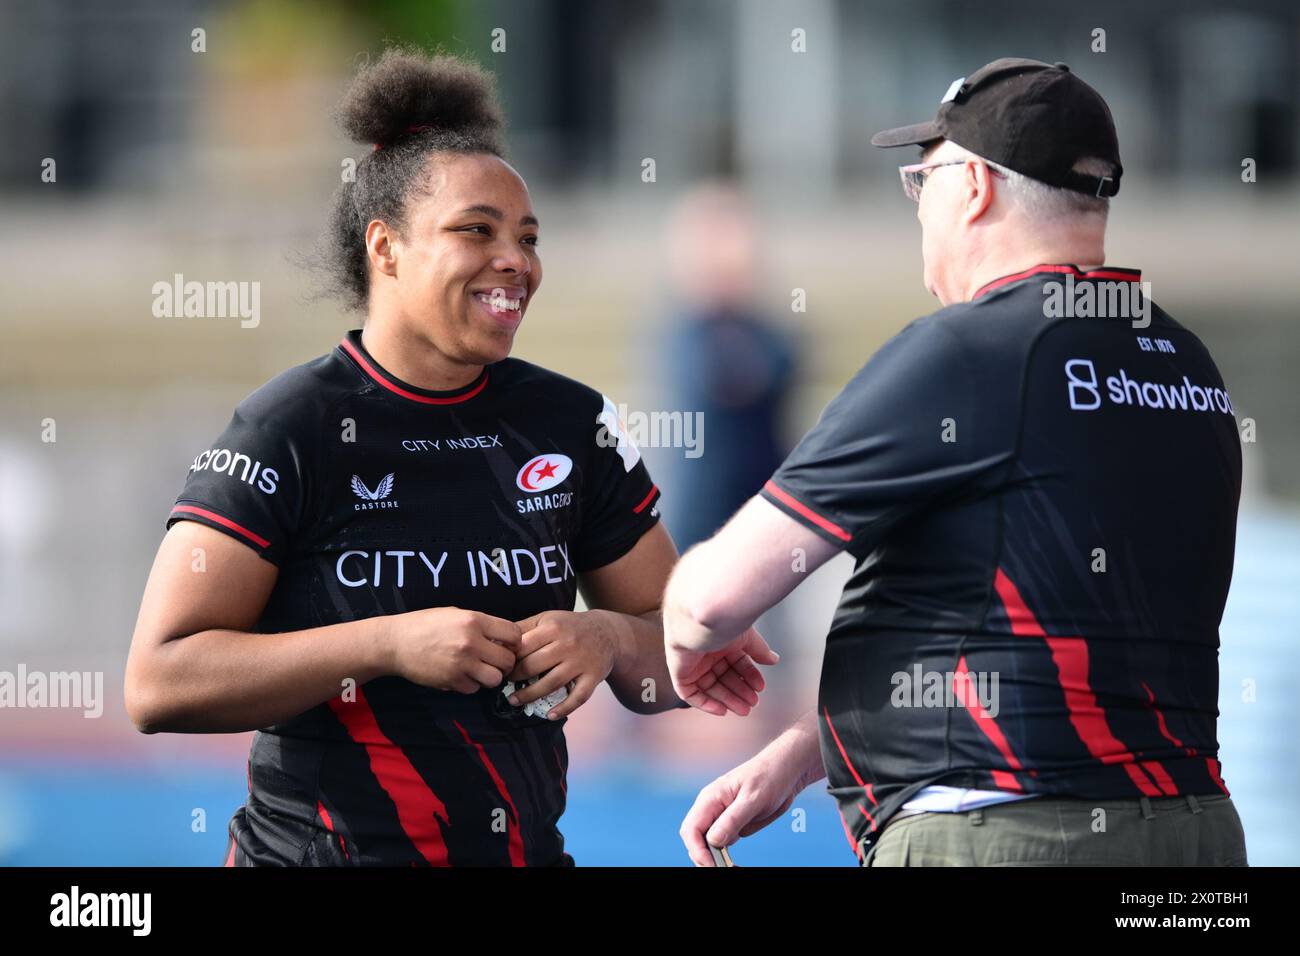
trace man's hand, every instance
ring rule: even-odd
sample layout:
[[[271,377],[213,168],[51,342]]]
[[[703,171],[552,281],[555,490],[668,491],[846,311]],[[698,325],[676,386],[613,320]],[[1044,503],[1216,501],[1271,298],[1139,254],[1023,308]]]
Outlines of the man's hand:
[[[727,707],[744,716],[758,700],[755,692],[763,683],[752,663],[771,665],[779,659],[751,626],[762,614],[776,605],[813,571],[835,555],[838,549],[761,497],[756,495],[712,538],[689,549],[673,571],[662,601],[666,659],[675,691],[681,699],[711,714],[722,715]],[[807,559],[792,566],[791,556],[797,554]],[[753,660],[748,666],[740,655],[746,655]]]
[[[729,846],[763,828],[785,812],[804,785],[804,775],[798,761],[769,747],[738,767],[718,778],[703,789],[684,819],[679,832],[691,858],[699,866],[712,867],[714,863],[707,844],[717,847]]]
[[[755,628],[750,627],[726,646],[714,651],[701,652],[680,647],[669,641],[665,648],[669,672],[677,695],[692,706],[717,716],[724,716],[729,710],[745,717],[758,702],[758,694],[765,688],[765,681],[755,664],[774,665],[779,661],[779,655],[770,648]]]
[[[547,717],[552,720],[567,716],[588,700],[598,685],[610,675],[618,658],[618,640],[606,617],[598,612],[545,611],[517,623],[523,634],[516,651],[517,663],[507,677],[516,682],[547,673],[536,682],[510,696],[511,705],[522,706],[568,685],[568,697],[548,712]]]

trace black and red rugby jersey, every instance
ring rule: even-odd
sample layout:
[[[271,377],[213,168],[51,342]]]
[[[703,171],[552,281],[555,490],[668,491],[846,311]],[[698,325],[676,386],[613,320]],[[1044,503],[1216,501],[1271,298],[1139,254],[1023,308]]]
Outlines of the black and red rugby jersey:
[[[902,804],[929,784],[1097,799],[1226,793],[1217,757],[1218,631],[1232,575],[1242,453],[1233,407],[1215,364],[1201,341],[1146,298],[1136,270],[1046,265],[989,283],[972,298],[915,321],[881,348],[838,395],[761,493],[769,502],[858,559],[828,634],[818,706],[824,764],[852,844],[867,846]]]
[[[195,520],[244,542],[280,569],[277,582],[256,630],[271,634],[441,606],[467,608],[510,620],[575,606],[578,576],[623,556],[658,520],[657,491],[608,398],[583,384],[513,357],[487,366],[477,380],[460,389],[437,393],[402,382],[379,366],[354,330],[328,355],[286,371],[241,401],[226,430],[195,459],[168,521]],[[562,724],[513,709],[496,688],[468,695],[430,689],[391,675],[359,686],[353,703],[341,696],[255,734],[249,758],[249,796],[231,822],[227,865],[550,865],[570,863],[557,823],[565,806],[567,755]]]

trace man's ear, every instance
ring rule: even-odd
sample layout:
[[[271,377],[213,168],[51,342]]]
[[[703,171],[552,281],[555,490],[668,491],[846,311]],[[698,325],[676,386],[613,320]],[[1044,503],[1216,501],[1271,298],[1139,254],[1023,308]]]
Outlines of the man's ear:
[[[992,172],[987,164],[977,161],[969,161],[964,165],[962,184],[964,205],[963,222],[969,224],[978,220],[988,209],[992,202],[994,189]]]

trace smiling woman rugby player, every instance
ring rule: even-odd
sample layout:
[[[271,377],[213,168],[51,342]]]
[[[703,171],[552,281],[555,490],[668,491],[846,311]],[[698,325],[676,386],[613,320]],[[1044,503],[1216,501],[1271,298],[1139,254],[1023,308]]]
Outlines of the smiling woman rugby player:
[[[655,713],[679,705],[665,668],[659,601],[677,551],[657,515],[658,492],[631,442],[616,443],[618,418],[599,391],[509,355],[515,333],[539,287],[538,224],[524,180],[502,158],[501,120],[490,75],[458,59],[390,50],[357,76],[339,111],[346,132],[373,147],[337,196],[332,223],[333,269],[348,300],[367,314],[363,330],[349,331],[333,352],[281,374],[241,402],[225,432],[195,459],[170,518],[143,597],[126,672],[126,698],[131,718],[142,731],[223,733],[253,730],[247,800],[232,818],[225,865],[570,865],[557,824],[564,807],[567,758],[562,725],[603,679],[630,710]],[[748,652],[716,661],[717,681],[699,682],[711,713],[748,712],[763,685],[752,660],[772,660],[757,633]],[[579,586],[591,611],[573,613]],[[646,678],[655,680],[655,700],[643,700]],[[514,682],[540,679],[508,698]]]

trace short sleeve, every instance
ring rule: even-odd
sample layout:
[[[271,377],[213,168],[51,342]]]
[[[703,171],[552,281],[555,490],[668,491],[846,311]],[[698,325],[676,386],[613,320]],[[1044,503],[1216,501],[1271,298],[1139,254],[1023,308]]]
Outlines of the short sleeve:
[[[1019,383],[981,381],[979,362],[966,352],[956,334],[936,315],[915,321],[881,348],[824,410],[816,423],[760,491],[765,499],[825,539],[860,558],[870,552],[894,526],[965,483],[1007,461],[1014,453],[1016,424],[1005,403],[986,393],[991,389],[1013,390]]]
[[[589,472],[584,478],[583,488],[584,502],[582,524],[576,544],[574,567],[579,572],[589,571],[605,566],[626,554],[659,519],[658,501],[660,493],[650,476],[636,445],[623,423],[613,402],[602,395],[603,405],[588,427],[591,445]]]
[[[180,520],[196,521],[218,530],[253,548],[263,558],[280,566],[297,532],[305,499],[303,449],[276,427],[255,417],[242,404],[220,436],[190,464],[184,486],[166,522],[167,529]]]

